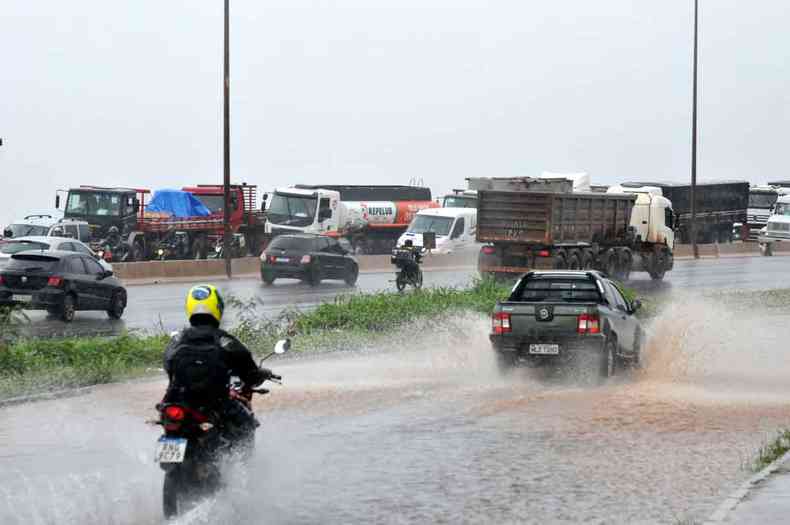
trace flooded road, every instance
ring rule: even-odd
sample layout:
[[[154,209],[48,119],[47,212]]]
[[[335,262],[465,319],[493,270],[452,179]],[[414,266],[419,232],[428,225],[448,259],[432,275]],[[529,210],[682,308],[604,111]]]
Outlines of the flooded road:
[[[430,336],[418,337],[419,327],[400,338],[414,345],[406,351],[394,347],[359,353],[338,353],[318,358],[292,358],[270,363],[286,382],[256,404],[263,425],[258,434],[256,459],[248,467],[231,467],[229,487],[176,523],[579,523],[670,523],[704,519],[729,492],[751,475],[750,464],[758,447],[779,427],[790,425],[790,354],[784,350],[790,331],[789,315],[782,311],[734,311],[723,305],[687,299],[676,301],[653,325],[644,372],[613,379],[603,387],[588,387],[569,374],[547,375],[521,370],[504,379],[497,374],[487,341],[488,321],[479,318],[449,319],[437,324]],[[87,396],[0,409],[0,524],[60,523],[117,524],[162,523],[160,500],[162,473],[151,460],[159,429],[143,424],[164,387],[160,380],[102,387]]]

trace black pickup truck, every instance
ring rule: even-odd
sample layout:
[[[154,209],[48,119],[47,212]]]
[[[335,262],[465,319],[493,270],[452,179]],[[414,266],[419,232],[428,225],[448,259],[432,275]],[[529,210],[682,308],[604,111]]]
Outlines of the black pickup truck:
[[[639,366],[643,330],[634,314],[641,306],[639,300],[629,303],[616,283],[598,271],[536,271],[527,273],[517,283],[506,301],[498,302],[492,315],[492,329],[490,340],[497,357],[500,370],[504,372],[514,366],[522,364],[529,366],[562,365],[574,359],[590,363],[600,379],[606,379],[627,366]]]

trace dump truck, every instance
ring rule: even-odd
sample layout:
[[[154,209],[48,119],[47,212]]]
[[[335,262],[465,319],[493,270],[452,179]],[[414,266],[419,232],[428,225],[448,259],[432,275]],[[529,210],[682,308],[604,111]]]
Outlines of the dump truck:
[[[440,207],[432,200],[430,189],[425,187],[388,185],[383,186],[333,185],[296,185],[291,187],[277,189],[268,200],[266,232],[271,236],[292,233],[312,233],[347,239],[356,253],[377,254],[388,254],[395,247],[397,240],[406,230],[417,212],[424,209]]]
[[[698,183],[695,191],[697,243],[724,243],[733,241],[733,227],[735,223],[745,224],[747,220],[747,210],[749,206],[749,181],[711,181]],[[612,187],[609,191],[620,192],[630,190],[652,191],[670,200],[678,219],[678,241],[684,243],[691,243],[690,221],[691,217],[691,185],[684,183],[662,182],[628,182]]]
[[[571,181],[562,179],[532,179],[525,177],[520,180],[489,181],[486,189],[478,190],[477,240],[484,244],[479,254],[478,267],[481,274],[497,276],[519,274],[538,269],[599,270],[614,278],[626,280],[632,271],[644,271],[658,281],[673,267],[674,231],[675,217],[670,200],[654,193],[638,191],[619,193],[574,192]]]

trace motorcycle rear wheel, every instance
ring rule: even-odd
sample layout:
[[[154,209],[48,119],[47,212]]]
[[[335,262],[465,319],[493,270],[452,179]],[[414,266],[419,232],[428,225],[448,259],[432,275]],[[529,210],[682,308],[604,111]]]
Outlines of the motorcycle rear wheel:
[[[173,470],[165,472],[163,487],[163,512],[166,519],[170,519],[178,515],[180,507],[183,506],[184,494],[184,484],[182,479],[178,470]]]
[[[422,270],[418,268],[414,277],[413,286],[417,289],[421,289],[421,288],[423,284],[423,274]]]
[[[399,272],[396,276],[396,287],[399,292],[403,291],[405,289],[406,285],[406,280],[403,275],[403,272]]]

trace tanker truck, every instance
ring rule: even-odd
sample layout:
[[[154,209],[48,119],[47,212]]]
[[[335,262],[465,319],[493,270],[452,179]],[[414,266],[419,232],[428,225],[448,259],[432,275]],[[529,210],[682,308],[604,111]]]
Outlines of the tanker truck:
[[[675,219],[671,201],[653,192],[628,189],[627,193],[573,192],[573,182],[567,179],[533,178],[524,177],[517,179],[491,179],[485,183],[477,183],[478,191],[477,240],[484,244],[479,254],[478,267],[481,275],[499,276],[518,274],[537,269],[600,270],[617,279],[627,280],[632,271],[645,271],[655,280],[663,279],[665,272],[673,268],[674,229]]]
[[[415,186],[297,185],[275,190],[268,202],[266,232],[272,236],[290,233],[312,233],[347,239],[356,253],[375,254],[388,254],[394,248],[398,238],[405,231],[417,212],[424,209],[440,207],[438,203],[432,201],[430,188]]]

